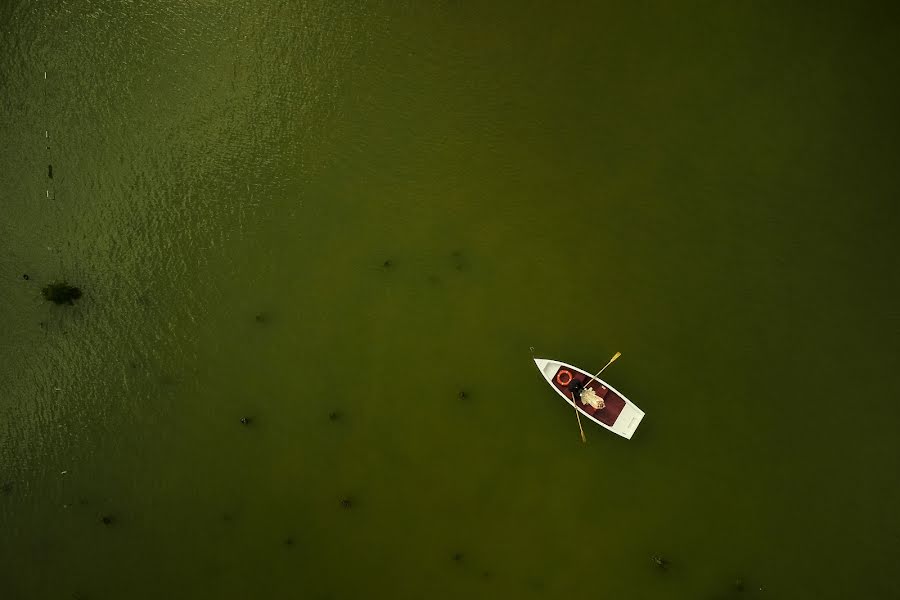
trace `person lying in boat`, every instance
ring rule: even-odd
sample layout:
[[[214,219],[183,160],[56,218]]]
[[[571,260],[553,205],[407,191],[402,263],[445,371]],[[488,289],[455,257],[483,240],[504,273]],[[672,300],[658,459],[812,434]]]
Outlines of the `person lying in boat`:
[[[605,404],[603,398],[597,395],[593,388],[587,387],[586,389],[579,380],[573,380],[568,387],[569,391],[573,394],[573,399],[578,398],[583,405],[590,405],[596,410],[600,410],[604,408]]]

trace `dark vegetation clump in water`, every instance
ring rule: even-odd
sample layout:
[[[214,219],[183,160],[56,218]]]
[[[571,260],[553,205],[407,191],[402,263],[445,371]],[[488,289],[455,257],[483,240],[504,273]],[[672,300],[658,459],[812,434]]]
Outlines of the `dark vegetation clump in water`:
[[[453,262],[453,268],[458,271],[462,271],[468,268],[468,262],[460,250],[454,250],[451,254],[452,264]]]
[[[663,571],[668,569],[670,563],[667,559],[659,555],[653,555],[651,558],[658,569],[663,570]]]
[[[100,517],[100,522],[104,525],[109,526],[114,524],[116,520],[114,515],[106,514]]]
[[[42,293],[45,299],[59,305],[68,304],[73,305],[74,301],[82,297],[82,292],[80,288],[68,285],[66,282],[54,282],[46,286],[42,289]]]
[[[345,497],[341,499],[340,504],[343,509],[348,509],[352,508],[353,504],[353,500],[349,497]]]
[[[462,391],[459,391],[457,397],[461,400],[465,400],[468,396],[468,394],[464,391],[460,390]]]
[[[252,424],[253,420],[253,418],[248,416],[244,416],[240,418],[240,422],[241,424],[246,426]]]

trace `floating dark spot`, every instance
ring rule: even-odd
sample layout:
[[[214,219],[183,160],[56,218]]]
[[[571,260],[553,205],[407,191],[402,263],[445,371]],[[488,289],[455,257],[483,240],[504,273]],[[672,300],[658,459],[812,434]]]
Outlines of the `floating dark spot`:
[[[223,522],[229,522],[233,521],[234,518],[232,514],[228,513],[223,513],[222,518]]]
[[[451,257],[454,268],[458,271],[463,270],[467,265],[467,261],[463,256],[461,251],[457,250],[451,252]]]
[[[383,262],[382,266],[386,269],[390,268],[393,266],[393,262],[391,259],[387,259]]]
[[[482,571],[481,576],[484,579],[490,579],[493,577],[493,573],[490,571],[484,570],[486,571]]]
[[[257,323],[266,323],[268,320],[268,316],[265,312],[261,312],[256,314],[254,318]]]
[[[251,424],[254,418],[246,416],[242,416],[240,419],[241,424],[246,426]]]
[[[669,565],[669,561],[665,558],[659,555],[654,555],[651,557],[654,563],[658,568],[662,570],[666,570]]]
[[[113,515],[107,515],[103,515],[100,517],[100,521],[103,525],[109,526],[114,524],[116,519]]]
[[[52,165],[48,165],[48,176],[51,180],[53,177],[53,169]]]
[[[462,552],[456,552],[452,554],[452,560],[457,563],[459,563],[463,560],[464,556]]]
[[[54,282],[46,286],[42,289],[42,293],[45,299],[59,305],[66,304],[73,305],[74,301],[82,297],[82,292],[80,288],[68,285],[66,282]]]
[[[341,499],[340,503],[341,507],[345,509],[349,509],[353,506],[353,502],[351,498],[347,497],[345,497]]]
[[[283,540],[284,545],[285,545],[289,547],[294,545],[294,541],[292,537],[288,537]]]
[[[458,399],[463,400],[465,400],[468,396],[466,392],[461,390],[461,391],[458,392]]]
[[[27,281],[28,280],[30,280],[30,276],[26,273],[22,275],[22,278]]]
[[[342,415],[342,413],[338,410],[334,410],[330,412],[329,412],[328,416],[329,420],[333,421],[337,421],[341,419]]]

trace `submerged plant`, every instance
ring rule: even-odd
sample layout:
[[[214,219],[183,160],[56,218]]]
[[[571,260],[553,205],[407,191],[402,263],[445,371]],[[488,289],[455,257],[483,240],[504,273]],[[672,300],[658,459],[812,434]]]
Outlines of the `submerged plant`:
[[[80,288],[68,285],[66,281],[50,283],[42,289],[42,293],[45,299],[59,305],[68,304],[73,305],[74,301],[82,297],[82,292]]]

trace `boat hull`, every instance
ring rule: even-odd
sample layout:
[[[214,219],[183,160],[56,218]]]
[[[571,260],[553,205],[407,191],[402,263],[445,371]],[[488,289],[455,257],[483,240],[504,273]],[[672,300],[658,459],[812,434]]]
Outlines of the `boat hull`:
[[[582,404],[580,400],[575,400],[572,393],[567,390],[568,376],[583,384],[591,379],[591,374],[573,365],[554,360],[534,358],[535,364],[547,382],[560,396],[582,414],[599,425],[627,439],[631,438],[644,416],[644,412],[617,390],[606,382],[597,378],[588,385],[599,396],[604,399],[604,408],[598,410],[589,405]],[[568,371],[568,375],[564,373],[561,371]],[[566,385],[560,384],[562,380]]]

